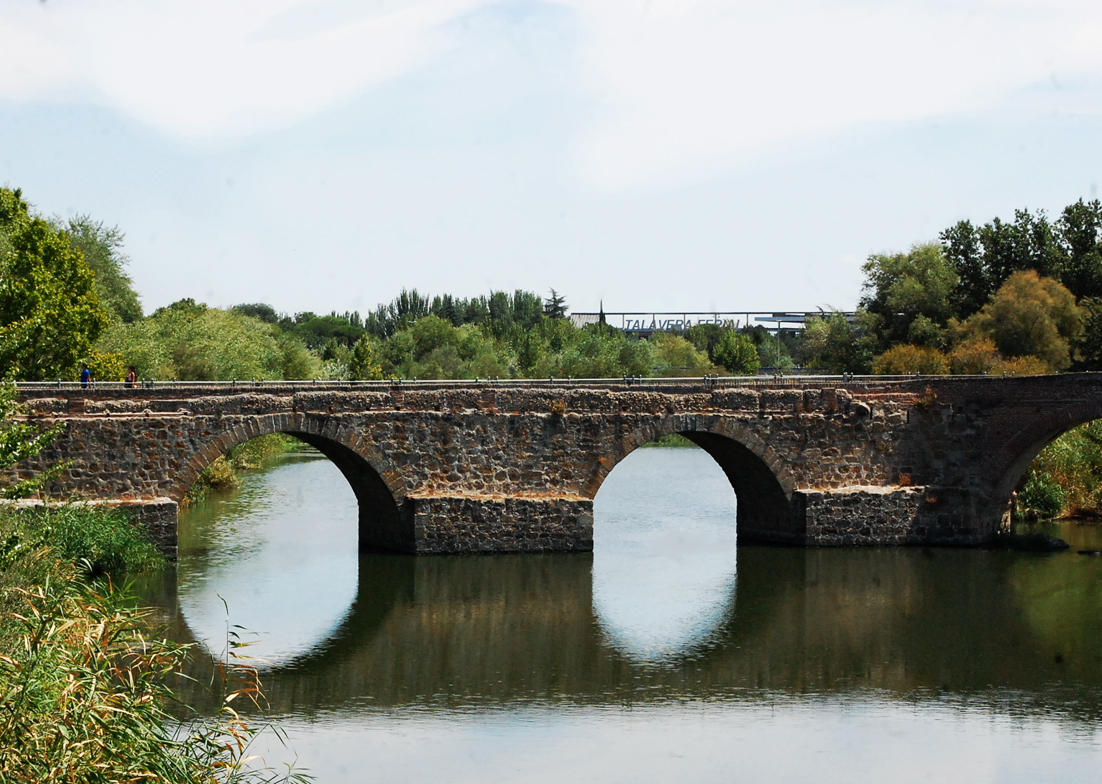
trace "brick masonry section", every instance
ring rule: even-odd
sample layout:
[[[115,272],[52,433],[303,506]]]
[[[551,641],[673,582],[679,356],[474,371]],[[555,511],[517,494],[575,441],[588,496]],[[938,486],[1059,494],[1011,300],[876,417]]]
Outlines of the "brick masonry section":
[[[73,463],[48,491],[54,497],[124,502],[137,508],[167,551],[175,547],[175,507],[205,467],[232,446],[267,433],[289,433],[318,448],[340,468],[360,502],[360,544],[410,552],[586,551],[592,548],[592,501],[607,474],[633,449],[668,433],[682,433],[708,452],[724,470],[738,498],[739,538],[809,545],[974,544],[988,540],[1005,524],[1013,488],[1041,448],[1068,428],[1102,416],[1102,375],[1071,374],[1030,378],[797,381],[721,386],[690,382],[658,385],[546,386],[459,383],[447,386],[187,387],[96,390],[21,390],[30,421],[65,424],[64,434],[40,456],[17,467],[8,477],[25,476],[63,459]]]

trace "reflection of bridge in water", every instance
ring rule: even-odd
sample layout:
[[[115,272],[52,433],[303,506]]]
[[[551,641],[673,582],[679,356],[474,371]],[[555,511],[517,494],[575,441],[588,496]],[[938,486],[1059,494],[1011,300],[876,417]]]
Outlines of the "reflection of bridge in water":
[[[705,645],[658,663],[639,662],[612,646],[592,608],[591,556],[559,555],[417,558],[383,555],[361,555],[358,594],[348,617],[329,639],[297,659],[263,675],[264,690],[275,714],[307,714],[336,710],[470,707],[491,709],[530,702],[617,706],[679,700],[755,701],[854,696],[871,689],[902,700],[951,700],[994,711],[1091,721],[1102,718],[1102,673],[1096,664],[1102,638],[1102,584],[1096,562],[1073,555],[1045,556],[999,552],[950,550],[816,550],[740,547],[734,608]],[[211,696],[196,692],[185,696],[205,712],[215,708]],[[1072,586],[1077,600],[1045,605],[1046,598]],[[177,611],[170,626],[181,639],[191,634]],[[210,682],[205,658],[194,667],[200,683]],[[176,606],[169,588],[161,606]]]

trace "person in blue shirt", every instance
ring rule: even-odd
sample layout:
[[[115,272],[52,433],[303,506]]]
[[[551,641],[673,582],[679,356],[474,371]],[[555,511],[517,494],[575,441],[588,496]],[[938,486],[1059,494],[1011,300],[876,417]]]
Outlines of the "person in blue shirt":
[[[81,387],[89,387],[93,379],[91,372],[87,364],[83,364],[80,376],[80,381]]]

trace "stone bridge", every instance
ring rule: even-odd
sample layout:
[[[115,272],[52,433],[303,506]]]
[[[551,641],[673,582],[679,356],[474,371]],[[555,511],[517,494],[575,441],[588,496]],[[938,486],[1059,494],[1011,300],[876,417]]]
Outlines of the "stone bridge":
[[[270,433],[287,433],[320,450],[340,469],[358,498],[360,546],[418,553],[584,551],[592,549],[592,502],[608,473],[634,449],[663,435],[680,433],[708,452],[723,469],[738,499],[737,527],[739,538],[799,545],[979,544],[1008,524],[1012,492],[1032,460],[1047,443],[1071,427],[1102,416],[1102,375],[1070,374],[1057,376],[998,378],[672,380],[634,383],[502,382],[214,385],[161,384],[135,389],[21,384],[20,396],[32,421],[65,423],[65,430],[50,448],[9,473],[25,476],[59,460],[72,464],[48,490],[53,497],[118,503],[133,509],[170,553],[175,547],[177,506],[206,466],[236,444]]]

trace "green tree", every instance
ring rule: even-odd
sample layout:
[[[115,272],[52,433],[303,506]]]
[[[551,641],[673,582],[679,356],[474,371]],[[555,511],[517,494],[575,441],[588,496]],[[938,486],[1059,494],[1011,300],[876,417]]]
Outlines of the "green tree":
[[[815,318],[809,319],[801,339],[799,351],[803,365],[836,373],[848,373],[863,374],[870,372],[876,339],[863,322],[864,317],[860,312],[856,323],[852,323],[843,313],[835,311]]]
[[[1003,355],[1010,357],[1036,356],[1054,370],[1064,370],[1071,364],[1070,345],[1081,334],[1083,327],[1083,314],[1070,291],[1052,278],[1041,277],[1035,270],[1014,272],[980,312],[972,316],[958,328],[963,338],[990,337]]]
[[[871,371],[878,375],[908,375],[912,374],[935,375],[945,375],[949,373],[949,363],[946,355],[934,347],[901,344],[891,348],[875,359]]]
[[[381,380],[383,376],[382,369],[376,358],[376,350],[370,335],[364,333],[353,347],[351,360],[349,366],[349,374],[351,379],[358,380]]]
[[[85,261],[95,273],[95,290],[112,321],[134,322],[142,317],[142,309],[138,295],[134,290],[132,281],[125,271],[130,260],[122,250],[124,235],[117,227],[110,228],[86,215],[79,215],[63,224],[57,218],[54,225],[67,231],[72,246],[81,252]]]
[[[281,333],[279,328],[233,310],[222,310],[186,299],[158,310],[150,316],[132,324],[119,324],[112,327],[99,343],[99,349],[122,354],[127,364],[134,364],[141,378],[193,380],[243,380],[255,378],[278,379],[288,377],[309,378],[320,374],[318,359],[307,353],[298,337]]]
[[[713,370],[708,356],[683,337],[672,333],[660,332],[651,337],[649,342],[652,346],[655,364],[654,375],[672,377],[683,376],[701,376]]]
[[[881,347],[885,349],[893,345],[915,342],[931,345],[939,345],[941,334],[955,311],[952,299],[960,279],[957,272],[937,244],[916,245],[907,253],[889,255],[871,254],[863,267],[865,278],[860,306],[875,317],[875,325]]]
[[[731,373],[737,375],[756,375],[760,367],[760,363],[757,350],[753,342],[747,335],[733,331],[727,331],[720,340],[715,349],[715,363],[725,368]]]
[[[0,370],[7,379],[35,381],[71,376],[108,323],[108,315],[95,292],[94,275],[79,251],[73,248],[67,235],[54,230],[46,220],[32,216],[19,191],[0,189],[0,224],[6,236],[6,250],[0,261]]]
[[[562,319],[566,317],[567,309],[565,298],[560,296],[553,287],[550,291],[550,297],[544,301],[543,314],[550,319]]]

